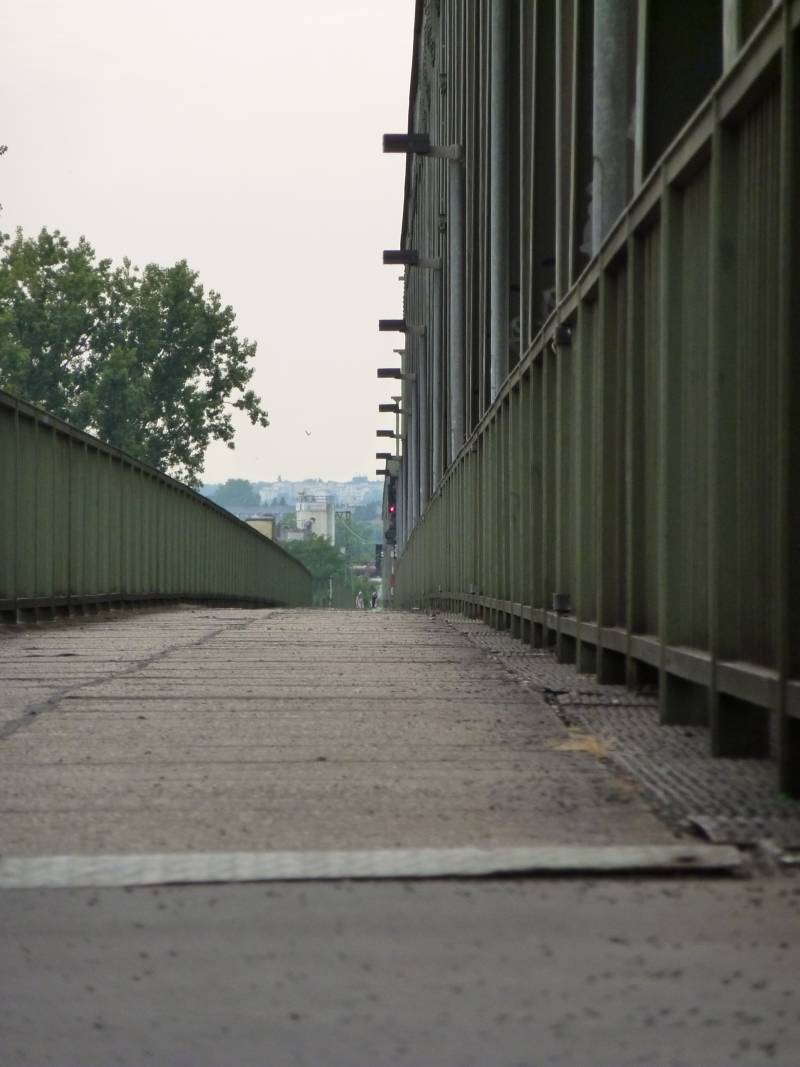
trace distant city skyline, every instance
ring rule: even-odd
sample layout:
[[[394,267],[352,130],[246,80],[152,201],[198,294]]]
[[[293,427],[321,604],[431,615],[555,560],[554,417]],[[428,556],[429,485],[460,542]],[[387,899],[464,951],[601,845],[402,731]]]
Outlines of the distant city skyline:
[[[332,498],[336,506],[351,507],[379,502],[383,494],[383,480],[378,478],[368,479],[356,475],[347,480],[328,479],[312,476],[304,479],[288,480],[227,479],[222,482],[203,482],[202,493],[213,497],[228,481],[237,480],[246,481],[258,495],[261,501],[260,505],[224,503],[237,513],[251,513],[259,508],[268,511],[275,508],[290,508],[302,493],[307,492],[311,495],[324,495]]]
[[[272,478],[244,478],[244,476],[235,474],[228,478],[215,482],[204,479],[203,486],[223,484],[227,481],[239,478],[257,486],[268,485],[297,485],[317,483],[342,485],[357,484],[363,479],[368,483],[383,485],[382,479],[376,476],[370,477],[361,473],[357,473],[348,478],[329,478],[314,474],[303,477],[295,478],[284,477],[280,475]]]

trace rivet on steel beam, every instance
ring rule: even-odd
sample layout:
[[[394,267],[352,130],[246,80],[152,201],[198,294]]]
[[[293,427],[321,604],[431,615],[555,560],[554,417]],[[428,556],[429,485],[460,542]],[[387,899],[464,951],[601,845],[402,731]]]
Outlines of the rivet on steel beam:
[[[572,343],[572,328],[566,325],[558,325],[555,329],[553,337],[553,344],[557,347],[571,347]]]

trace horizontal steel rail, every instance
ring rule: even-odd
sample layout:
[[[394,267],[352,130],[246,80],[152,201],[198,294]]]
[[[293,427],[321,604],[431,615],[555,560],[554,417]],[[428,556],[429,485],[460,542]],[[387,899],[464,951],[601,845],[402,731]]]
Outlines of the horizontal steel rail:
[[[662,722],[707,724],[714,755],[776,757],[780,788],[800,796],[800,360],[800,321],[796,293],[800,278],[800,104],[797,76],[799,3],[778,3],[650,172],[596,254],[561,299],[508,375],[494,400],[481,406],[464,445],[433,489],[397,560],[397,601],[400,606],[430,606],[480,617],[608,681],[658,685]],[[409,185],[404,240],[422,246],[427,224],[418,188]]]
[[[260,605],[305,605],[311,603],[311,577],[306,569],[283,549],[217,505],[173,479],[7,393],[0,390],[0,622],[13,623],[110,607],[193,600]]]

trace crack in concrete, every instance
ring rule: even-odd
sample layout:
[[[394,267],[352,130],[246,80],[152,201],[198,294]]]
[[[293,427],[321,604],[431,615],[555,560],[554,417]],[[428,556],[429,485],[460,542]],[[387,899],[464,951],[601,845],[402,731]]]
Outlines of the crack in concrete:
[[[166,658],[174,652],[201,647],[210,642],[220,634],[250,628],[256,621],[255,617],[239,623],[223,625],[198,639],[183,643],[176,643],[132,664],[128,668],[63,687],[43,701],[27,705],[19,716],[0,726],[0,741],[7,740],[23,729],[32,725],[45,713],[55,711],[63,700],[95,685],[130,676]]]

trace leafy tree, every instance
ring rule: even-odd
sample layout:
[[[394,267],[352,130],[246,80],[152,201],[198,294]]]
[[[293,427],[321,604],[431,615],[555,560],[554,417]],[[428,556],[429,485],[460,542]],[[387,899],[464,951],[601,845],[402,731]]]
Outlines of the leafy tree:
[[[343,575],[345,568],[345,562],[340,551],[325,538],[313,534],[308,540],[286,542],[284,546],[288,552],[303,563],[310,572],[313,578],[335,578]]]
[[[117,268],[108,259],[96,260],[94,249],[83,237],[73,246],[60,232],[43,229],[37,238],[26,238],[20,229],[13,238],[0,233],[0,385],[152,465],[197,486],[206,450],[212,440],[222,440],[233,449],[232,408],[246,412],[252,423],[266,427],[269,421],[257,395],[248,387],[256,345],[238,337],[234,312],[212,289],[207,292],[184,260],[166,269],[153,263],[140,270],[126,260]]]
[[[257,508],[261,502],[260,495],[250,481],[243,479],[229,479],[219,487],[211,497],[214,502],[226,508]]]
[[[337,547],[344,548],[347,560],[351,563],[367,563],[374,559],[375,533],[372,524],[357,520],[353,515],[349,520],[337,519],[336,526],[336,539]]]

